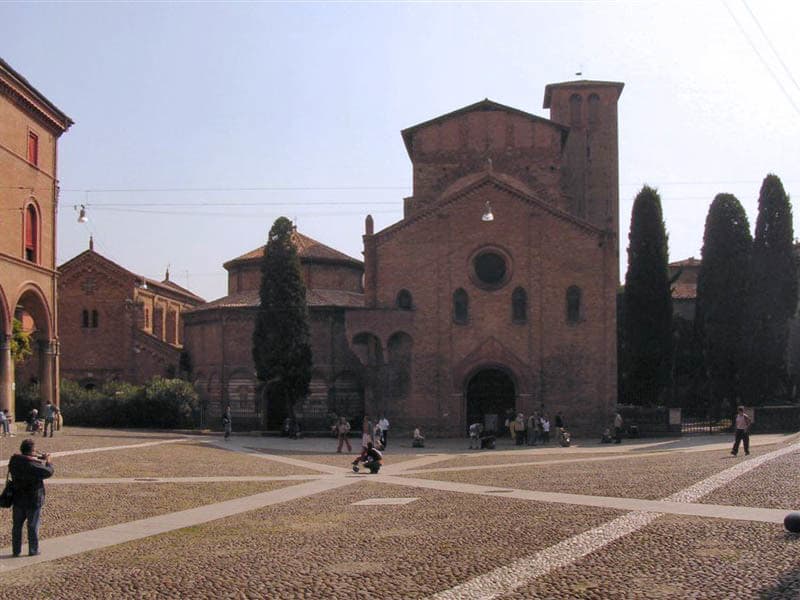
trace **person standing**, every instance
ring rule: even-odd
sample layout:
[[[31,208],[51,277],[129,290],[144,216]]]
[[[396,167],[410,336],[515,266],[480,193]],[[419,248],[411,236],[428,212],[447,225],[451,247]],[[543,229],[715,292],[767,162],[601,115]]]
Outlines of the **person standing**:
[[[622,430],[623,420],[618,411],[614,418],[614,440],[617,444],[621,443]]]
[[[379,421],[378,424],[380,428],[380,438],[381,446],[385,449],[387,445],[387,440],[388,432],[390,425],[388,419],[383,415]]]
[[[9,470],[13,484],[12,541],[12,553],[14,557],[20,556],[22,543],[22,526],[27,520],[27,531],[29,555],[34,556],[39,554],[39,541],[38,537],[41,511],[45,498],[45,489],[43,480],[52,476],[54,472],[49,453],[38,456],[35,453],[35,441],[31,438],[27,438],[20,444],[20,454],[14,454],[9,461]]]
[[[522,412],[517,415],[515,431],[516,435],[516,445],[523,445],[525,441],[526,431],[526,426],[524,416]]]
[[[228,440],[231,434],[232,430],[232,421],[231,408],[229,404],[225,410],[223,414],[222,421],[224,429],[224,439]]]
[[[9,422],[5,410],[0,410],[0,426],[2,429],[2,436],[4,437],[10,435],[10,431]]]
[[[350,424],[344,417],[340,417],[335,429],[337,434],[338,440],[337,453],[341,453],[343,444],[346,444],[347,451],[351,453],[352,449],[348,436],[350,429]]]
[[[53,437],[54,427],[54,423],[56,416],[56,407],[50,402],[48,402],[45,408],[45,422],[43,436],[47,438],[48,426],[50,431],[50,437]]]
[[[749,433],[752,422],[751,418],[744,412],[744,406],[739,406],[737,410],[737,415],[735,419],[735,441],[731,453],[733,456],[737,456],[740,442],[743,442],[745,455],[749,455]]]
[[[543,446],[549,444],[550,424],[549,418],[545,415],[541,417],[542,439]]]

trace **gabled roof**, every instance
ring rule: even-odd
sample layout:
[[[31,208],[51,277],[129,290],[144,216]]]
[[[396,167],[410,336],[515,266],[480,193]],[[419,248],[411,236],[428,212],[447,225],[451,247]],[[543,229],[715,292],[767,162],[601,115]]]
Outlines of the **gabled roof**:
[[[148,287],[159,288],[181,296],[195,303],[204,303],[205,299],[182,287],[168,280],[160,281],[148,278],[134,273],[111,260],[92,249],[87,249],[64,263],[58,267],[58,271],[63,274],[73,268],[78,266],[80,262],[89,259],[101,262],[119,272],[122,276],[146,283]]]
[[[378,238],[389,237],[400,230],[426,218],[436,215],[444,206],[452,203],[474,190],[489,183],[493,184],[552,215],[557,218],[574,224],[584,230],[597,234],[607,234],[604,230],[589,222],[563,210],[552,204],[547,202],[548,198],[546,189],[538,190],[532,190],[516,179],[505,174],[487,171],[467,176],[451,185],[440,198],[411,215],[374,234]]]
[[[545,93],[544,97],[543,108],[547,109],[551,107],[552,94],[553,90],[562,88],[573,89],[578,89],[604,87],[613,87],[617,89],[617,98],[620,95],[624,87],[624,83],[618,82],[591,80],[577,80],[560,83],[548,84],[545,88]]]
[[[65,131],[75,122],[59,109],[30,83],[26,78],[12,68],[7,62],[0,58],[0,75],[4,75],[11,90],[27,105],[34,110],[51,125]],[[32,99],[41,104],[38,107]]]
[[[669,263],[668,267],[699,267],[702,261],[699,259],[695,259],[693,256],[686,259],[681,260]]]
[[[292,234],[292,240],[294,243],[301,261],[337,262],[350,264],[363,267],[363,262],[349,256],[307,236],[299,232],[295,229]],[[223,264],[223,268],[227,269],[240,263],[259,260],[264,256],[265,246],[261,246],[229,261]]]
[[[407,151],[411,156],[411,140],[413,133],[422,128],[445,121],[449,119],[469,112],[490,111],[496,111],[509,112],[555,128],[565,132],[569,130],[569,128],[542,117],[508,106],[492,101],[487,98],[486,99],[418,124],[405,129],[401,131]]]

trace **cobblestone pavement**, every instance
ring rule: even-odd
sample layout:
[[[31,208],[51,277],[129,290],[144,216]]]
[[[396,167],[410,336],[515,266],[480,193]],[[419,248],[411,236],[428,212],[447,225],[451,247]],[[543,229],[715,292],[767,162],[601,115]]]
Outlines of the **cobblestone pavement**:
[[[350,455],[336,455],[329,440],[292,441],[236,436],[229,442],[211,438],[140,434],[116,440],[118,446],[157,440],[170,443],[138,448],[100,451],[117,432],[96,431],[74,440],[66,430],[64,452],[87,451],[56,459],[57,478],[49,485],[40,557],[12,559],[0,554],[0,596],[24,598],[357,598],[797,598],[800,594],[799,538],[783,531],[781,512],[800,507],[797,496],[800,447],[795,437],[755,436],[752,457],[731,458],[728,437],[646,441],[611,448],[598,446],[538,450],[507,448],[495,453],[471,454],[462,448],[463,440],[437,441],[435,449],[389,448],[384,469],[377,476],[349,472]],[[0,522],[2,544],[8,544],[9,513]],[[235,477],[263,477],[271,480],[245,481]]]

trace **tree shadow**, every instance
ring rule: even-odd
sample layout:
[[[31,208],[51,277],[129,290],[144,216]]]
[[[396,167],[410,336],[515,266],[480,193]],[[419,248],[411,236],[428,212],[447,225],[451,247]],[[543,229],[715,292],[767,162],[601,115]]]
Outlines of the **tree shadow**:
[[[795,599],[800,598],[800,565],[782,575],[775,584],[757,591],[755,596],[761,600]],[[782,536],[776,536],[777,539],[786,541],[792,544],[800,544],[800,534],[784,531]]]

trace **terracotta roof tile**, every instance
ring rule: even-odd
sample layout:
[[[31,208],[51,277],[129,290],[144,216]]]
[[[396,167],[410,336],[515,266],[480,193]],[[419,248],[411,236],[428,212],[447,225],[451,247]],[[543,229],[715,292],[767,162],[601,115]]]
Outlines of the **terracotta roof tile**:
[[[362,262],[311,238],[295,230],[292,235],[292,238],[298,251],[298,255],[303,259],[337,261],[343,261],[361,265]],[[225,263],[226,266],[236,262],[254,260],[263,257],[265,246],[261,246],[248,252]]]
[[[359,308],[364,306],[364,296],[360,293],[340,290],[320,289],[308,289],[306,294],[308,307],[332,307]],[[248,290],[229,295],[196,307],[191,311],[199,311],[220,308],[256,308],[259,304],[259,290]]]
[[[692,283],[683,283],[677,282],[672,285],[672,298],[679,300],[692,300],[696,299],[696,284]]]

